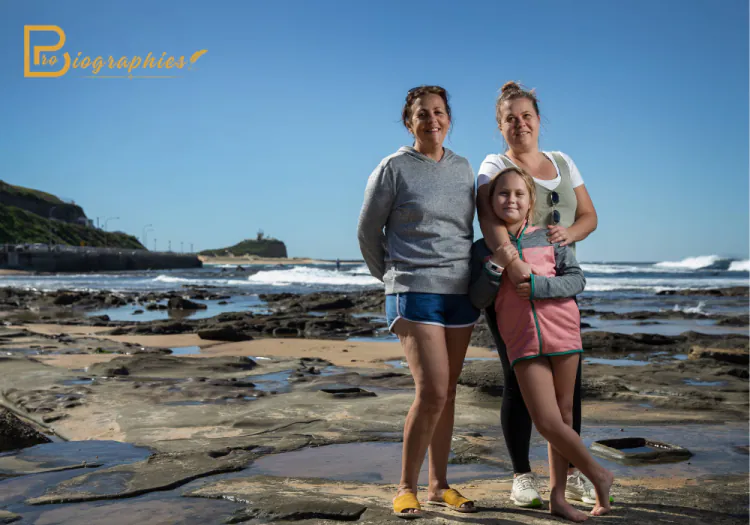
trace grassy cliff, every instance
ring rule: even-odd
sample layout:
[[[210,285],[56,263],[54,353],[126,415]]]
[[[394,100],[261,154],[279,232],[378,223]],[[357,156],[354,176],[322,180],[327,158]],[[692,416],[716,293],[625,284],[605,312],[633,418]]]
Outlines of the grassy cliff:
[[[117,232],[105,232],[98,229],[56,220],[46,219],[36,214],[17,207],[0,204],[0,244],[9,243],[39,243],[95,246],[100,247],[118,247],[136,249],[144,249],[140,242],[133,236]]]
[[[0,204],[22,209],[45,218],[52,218],[66,222],[77,224],[86,224],[86,215],[81,207],[72,202],[65,202],[54,195],[38,190],[13,185],[0,181]]]
[[[246,239],[232,246],[224,248],[204,250],[199,254],[210,256],[225,256],[231,254],[236,256],[251,255],[255,255],[261,257],[278,257],[283,258],[287,257],[287,251],[285,245],[282,241],[268,237],[260,239]]]

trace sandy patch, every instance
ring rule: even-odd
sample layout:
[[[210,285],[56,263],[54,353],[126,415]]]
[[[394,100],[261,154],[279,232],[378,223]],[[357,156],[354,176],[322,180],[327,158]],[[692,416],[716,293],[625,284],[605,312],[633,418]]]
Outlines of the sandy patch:
[[[36,333],[47,335],[67,334],[72,335],[81,335],[88,336],[112,330],[114,327],[98,326],[64,325],[56,324],[28,324],[12,326],[9,328],[21,330],[24,329]]]
[[[111,330],[111,327],[95,327],[46,324],[32,324],[14,327],[44,334],[54,334],[65,333],[73,335],[85,335],[120,342],[137,344],[144,347],[174,348],[178,347],[197,346],[201,347],[201,353],[184,357],[248,356],[281,357],[318,357],[329,361],[337,366],[383,368],[390,368],[384,361],[405,359],[399,342],[340,341],[311,339],[295,339],[271,338],[229,343],[202,339],[196,334],[149,335],[97,335],[104,331]],[[469,347],[466,357],[492,358],[497,356],[496,352],[482,347]],[[59,363],[54,366],[64,366]],[[72,368],[82,368],[76,365]]]
[[[404,355],[398,343],[382,342],[354,342],[308,339],[259,339],[251,341],[219,344],[203,349],[201,355],[192,357],[238,356],[293,357],[318,357],[329,361],[337,366],[360,367],[366,365],[372,368],[390,368],[384,361],[399,359],[403,359]],[[494,357],[496,353],[484,348],[470,347],[467,356],[472,357]]]
[[[107,362],[116,357],[122,357],[122,354],[69,354],[67,355],[44,355],[34,356],[34,359],[47,365],[73,370],[86,369],[93,364],[103,362]]]
[[[704,421],[711,422],[716,421],[716,416],[709,411],[687,410],[677,410],[667,407],[662,408],[656,407],[646,409],[632,402],[620,402],[608,400],[606,402],[584,401],[583,412],[586,419],[590,421],[595,420],[610,421],[615,413],[620,423],[630,421],[640,424],[647,424],[651,423],[666,424],[673,422],[684,422],[688,420],[697,422]]]

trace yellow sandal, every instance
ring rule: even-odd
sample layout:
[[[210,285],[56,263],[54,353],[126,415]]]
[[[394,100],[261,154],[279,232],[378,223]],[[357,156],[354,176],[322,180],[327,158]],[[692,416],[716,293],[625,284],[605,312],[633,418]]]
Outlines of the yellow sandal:
[[[464,497],[456,490],[451,488],[444,491],[442,497],[442,501],[438,501],[428,500],[427,503],[431,505],[444,506],[461,513],[473,513],[478,511],[473,501]],[[463,507],[466,503],[471,503],[472,506],[468,507]]]
[[[405,519],[413,519],[422,517],[422,508],[415,494],[411,492],[407,492],[396,497],[393,501],[393,506],[394,514],[399,517]],[[418,512],[404,512],[411,509],[416,509]]]

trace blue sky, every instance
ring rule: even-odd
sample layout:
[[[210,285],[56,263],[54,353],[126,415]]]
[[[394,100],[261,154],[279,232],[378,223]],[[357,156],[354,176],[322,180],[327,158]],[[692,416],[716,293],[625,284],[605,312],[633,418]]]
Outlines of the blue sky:
[[[411,140],[398,120],[407,89],[420,84],[442,84],[450,93],[455,122],[446,146],[468,159],[476,171],[485,156],[503,147],[493,114],[499,86],[511,79],[537,89],[543,116],[542,148],[565,151],[576,161],[599,213],[599,229],[578,247],[583,261],[657,261],[712,254],[748,258],[748,8],[746,0],[631,0],[623,1],[433,2],[423,5],[399,2],[290,1],[152,2],[104,2],[1,2],[0,7],[0,180],[51,192],[82,205],[90,218],[120,217],[108,226],[141,237],[144,225],[152,224],[148,248],[194,244],[195,250],[227,246],[262,231],[285,241],[291,256],[359,258],[356,225],[367,177],[382,158]],[[66,32],[64,52],[95,56],[190,55],[201,48],[209,50],[191,70],[169,79],[87,78],[75,68],[60,78],[23,78],[23,25],[55,24]],[[39,34],[31,44],[52,44],[57,37]]]

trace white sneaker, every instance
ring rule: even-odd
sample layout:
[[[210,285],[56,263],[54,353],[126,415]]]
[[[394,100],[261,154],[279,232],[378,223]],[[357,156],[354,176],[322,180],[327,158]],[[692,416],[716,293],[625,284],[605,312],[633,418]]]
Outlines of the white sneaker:
[[[567,476],[567,483],[565,493],[565,498],[576,501],[581,501],[588,504],[596,504],[596,494],[594,486],[589,479],[577,470],[574,473]]]
[[[537,488],[535,475],[529,471],[514,478],[510,500],[517,506],[527,508],[538,508],[542,506],[542,500]]]

